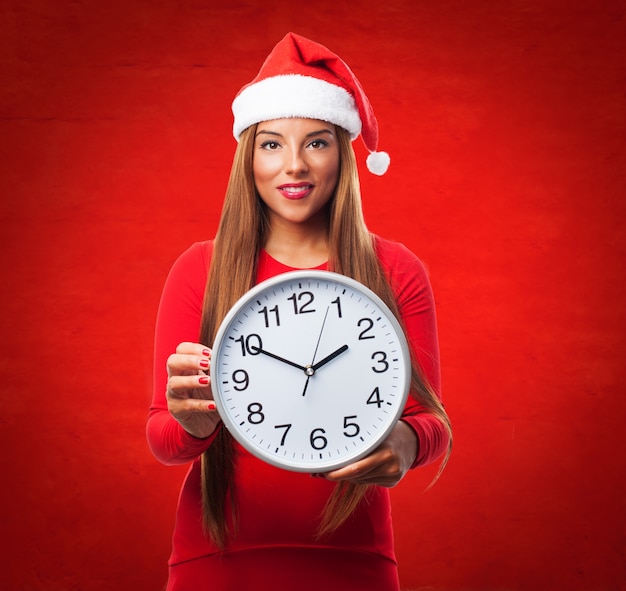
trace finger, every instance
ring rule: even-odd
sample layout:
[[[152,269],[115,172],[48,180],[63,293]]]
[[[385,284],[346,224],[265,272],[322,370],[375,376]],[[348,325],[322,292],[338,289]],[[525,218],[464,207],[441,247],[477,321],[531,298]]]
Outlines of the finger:
[[[402,477],[404,473],[400,468],[398,458],[391,448],[384,442],[374,451],[363,458],[344,467],[326,474],[327,478],[334,481],[339,480],[348,480],[356,482],[380,484],[384,482],[390,482],[397,483]]]
[[[211,357],[211,349],[203,345],[198,343],[186,342],[182,342],[177,346],[176,351],[177,354],[190,355],[194,355],[207,357]]]
[[[210,386],[210,377],[201,372],[194,375],[174,376],[170,376],[167,383],[167,396],[177,398],[195,398],[208,399],[212,398]],[[197,395],[193,395],[197,391]]]
[[[217,414],[217,408],[216,403],[212,400],[207,400],[192,398],[188,398],[186,399],[180,399],[170,400],[169,407],[170,412],[176,417],[184,416],[188,416],[193,413]]]
[[[396,474],[392,475],[388,474],[384,471],[378,470],[373,470],[365,474],[355,474],[345,473],[341,474],[337,471],[331,475],[330,473],[320,475],[333,482],[337,482],[341,481],[364,485],[376,485],[388,488],[394,487],[400,482],[401,478]]]
[[[175,353],[169,356],[167,362],[168,376],[189,374],[189,372],[196,373],[199,371],[208,372],[210,368],[210,357],[205,355],[200,355]]]
[[[379,468],[380,465],[373,454],[361,460],[352,463],[342,468],[329,472],[324,475],[328,480],[335,481],[343,480],[360,481],[370,475]]]

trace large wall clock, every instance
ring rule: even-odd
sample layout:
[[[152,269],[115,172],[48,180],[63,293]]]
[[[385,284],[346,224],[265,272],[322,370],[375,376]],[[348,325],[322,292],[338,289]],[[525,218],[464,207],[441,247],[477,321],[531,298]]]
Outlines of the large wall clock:
[[[344,466],[370,453],[390,432],[404,409],[410,385],[411,361],[406,339],[397,320],[379,297],[359,282],[333,272],[308,270],[284,273],[258,284],[237,301],[221,323],[214,343],[211,364],[211,385],[218,411],[226,427],[243,447],[266,462],[288,470],[303,472],[324,472]]]

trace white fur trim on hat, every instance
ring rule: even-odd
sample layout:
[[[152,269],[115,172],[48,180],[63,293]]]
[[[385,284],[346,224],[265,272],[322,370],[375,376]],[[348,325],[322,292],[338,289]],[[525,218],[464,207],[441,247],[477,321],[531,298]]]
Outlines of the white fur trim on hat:
[[[244,88],[231,104],[234,117],[233,134],[237,140],[242,132],[253,124],[269,120],[298,117],[322,120],[339,126],[348,131],[354,140],[361,133],[361,120],[354,98],[345,89],[317,78],[295,74],[286,74],[263,79]]]
[[[373,152],[368,155],[366,159],[366,164],[369,171],[374,174],[381,176],[385,174],[390,164],[390,157],[388,153],[382,151],[380,152]]]

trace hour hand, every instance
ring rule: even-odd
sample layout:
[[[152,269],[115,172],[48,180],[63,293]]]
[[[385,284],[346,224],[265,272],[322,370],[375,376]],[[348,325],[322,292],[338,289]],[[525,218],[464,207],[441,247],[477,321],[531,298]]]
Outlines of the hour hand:
[[[321,367],[347,350],[349,345],[345,344],[321,360],[311,366],[307,366],[305,369],[305,373],[307,374],[307,378],[302,396],[305,396],[311,376]]]
[[[282,357],[275,354],[267,351],[258,347],[249,347],[257,354],[262,354],[287,364],[303,371],[307,370],[305,367]]]
[[[347,350],[348,350],[348,345],[344,344],[332,353],[316,363],[312,365],[311,370],[315,371],[341,354]]]

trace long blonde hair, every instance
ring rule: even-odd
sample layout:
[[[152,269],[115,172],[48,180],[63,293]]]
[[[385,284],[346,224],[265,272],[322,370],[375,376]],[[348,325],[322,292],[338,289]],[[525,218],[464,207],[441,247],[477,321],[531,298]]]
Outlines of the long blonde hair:
[[[255,188],[252,170],[253,149],[256,130],[256,124],[243,132],[235,154],[220,221],[214,244],[204,299],[199,342],[211,346],[222,320],[235,301],[254,285],[257,271],[257,261],[268,231],[268,220]],[[329,248],[328,268],[360,281],[379,295],[401,321],[393,293],[375,251],[374,240],[366,226],[362,211],[359,180],[355,158],[349,134],[337,126],[340,160],[340,171],[338,183],[328,208]],[[232,436],[222,427],[215,441],[202,456],[202,483],[203,517],[205,529],[217,546],[223,549],[230,535],[234,535],[237,527],[237,505],[234,474],[236,461]],[[322,513],[317,535],[322,536],[337,529],[356,508],[367,492],[366,486],[342,482],[336,486]],[[426,410],[439,418],[451,435],[449,420],[438,398],[423,378],[419,367],[414,359],[412,375],[412,394]],[[228,526],[228,512],[233,525],[231,532]],[[440,471],[447,460],[447,454]]]

